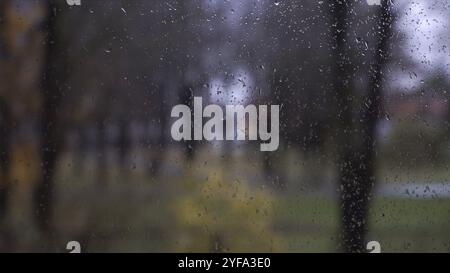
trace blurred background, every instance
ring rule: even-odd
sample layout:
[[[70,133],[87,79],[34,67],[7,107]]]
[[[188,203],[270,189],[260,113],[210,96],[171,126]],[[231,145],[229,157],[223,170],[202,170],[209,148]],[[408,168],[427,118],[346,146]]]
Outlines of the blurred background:
[[[365,252],[367,241],[379,241],[382,252],[450,252],[450,247],[450,51],[450,2],[437,0],[300,1],[290,0],[195,0],[122,1],[81,0],[81,6],[69,6],[64,0],[0,0],[0,252],[66,252],[67,241],[79,241],[84,252]],[[280,104],[280,148],[274,152],[259,152],[259,142],[246,141],[178,142],[172,140],[170,110],[177,104],[192,104],[193,96],[201,96],[205,104]]]

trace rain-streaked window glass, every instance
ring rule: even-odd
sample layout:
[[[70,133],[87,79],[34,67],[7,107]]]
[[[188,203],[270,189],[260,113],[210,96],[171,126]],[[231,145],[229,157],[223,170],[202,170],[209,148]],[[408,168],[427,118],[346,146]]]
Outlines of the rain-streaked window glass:
[[[84,0],[0,0],[0,252],[362,252],[450,252],[450,7],[446,0],[363,0],[359,1],[231,0],[92,1]]]

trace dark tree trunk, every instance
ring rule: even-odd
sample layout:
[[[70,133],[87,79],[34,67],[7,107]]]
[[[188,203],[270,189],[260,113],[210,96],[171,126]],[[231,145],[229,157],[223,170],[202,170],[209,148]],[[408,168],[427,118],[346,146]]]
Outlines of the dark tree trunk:
[[[126,120],[122,119],[121,120],[119,124],[119,129],[118,144],[117,142],[118,148],[118,152],[120,168],[123,170],[129,170],[128,161],[128,157],[131,147],[131,142],[129,134],[129,127]]]
[[[0,81],[2,81],[2,90],[0,96],[0,252],[7,252],[13,250],[15,237],[13,231],[7,223],[7,214],[9,210],[9,196],[11,185],[11,162],[12,144],[13,116],[10,108],[8,104],[8,97],[15,85],[15,81],[10,79],[11,71],[6,67],[11,66],[11,61],[10,50],[7,46],[7,35],[6,14],[11,5],[11,0],[1,0],[0,5]]]
[[[263,152],[262,154],[263,160],[262,165],[263,163],[263,173],[266,180],[269,186],[275,190],[279,191],[283,191],[287,190],[287,179],[284,171],[282,165],[284,164],[275,164],[278,162],[281,155],[287,151],[281,150],[270,152]],[[270,121],[268,127],[270,129]],[[229,149],[228,147],[224,149]]]
[[[54,177],[58,155],[61,147],[63,137],[60,119],[60,107],[62,96],[62,90],[65,78],[62,73],[66,73],[65,68],[58,65],[58,61],[63,60],[67,57],[59,53],[60,41],[57,32],[57,6],[55,1],[49,0],[47,3],[47,18],[44,26],[46,34],[45,40],[46,46],[43,63],[42,82],[42,112],[40,128],[41,142],[41,148],[40,152],[41,162],[41,176],[37,183],[34,194],[34,206],[37,225],[42,232],[47,234],[51,233],[54,185]]]
[[[11,130],[12,124],[10,111],[6,99],[2,96],[6,94],[0,94],[0,223],[3,219],[7,211],[7,199],[9,187],[10,162],[11,144]],[[9,1],[5,0],[0,2],[0,61],[2,61],[8,57],[8,51],[6,47],[6,36],[5,38],[6,29],[5,24],[7,7],[10,5]],[[1,74],[1,80],[8,80],[5,75]],[[6,90],[7,92],[12,90]]]
[[[6,36],[5,38],[6,30],[6,26],[5,28],[6,22],[6,12],[7,8],[9,5],[9,1],[7,0],[4,0],[0,1],[0,60],[7,57],[8,54],[5,41],[6,41]]]
[[[148,138],[149,143],[151,147],[151,151],[149,169],[149,173],[152,177],[156,177],[160,174],[163,162],[167,147],[167,137],[166,133],[168,126],[168,118],[170,115],[167,110],[167,107],[165,103],[165,85],[158,85],[156,92],[157,96],[154,97],[155,109],[157,109],[155,114],[158,118],[156,119],[158,123],[158,131],[156,139],[152,139]],[[157,129],[152,125],[151,129],[154,130]],[[152,133],[153,137],[156,134]],[[147,130],[148,134],[150,130]]]
[[[3,0],[1,1],[0,2],[0,60],[7,57],[8,55],[8,50],[6,47],[6,42],[5,44],[6,38],[6,26],[5,28],[6,22],[6,12],[9,6],[10,5],[9,0]]]
[[[333,82],[336,104],[336,118],[337,130],[336,141],[338,148],[338,181],[340,185],[342,193],[341,200],[342,204],[341,208],[342,230],[341,234],[344,251],[352,251],[351,247],[354,245],[354,238],[347,238],[352,234],[347,234],[347,230],[350,230],[351,223],[347,222],[348,215],[352,216],[353,212],[349,211],[345,205],[349,202],[351,197],[346,195],[347,188],[354,179],[350,177],[356,173],[352,167],[353,159],[351,158],[353,149],[351,138],[351,133],[353,125],[352,116],[352,93],[350,89],[351,77],[351,70],[349,57],[345,46],[348,32],[349,20],[350,1],[338,1],[330,0],[329,4],[330,6],[332,18],[332,43],[333,65],[334,77]],[[361,243],[355,245],[360,248]]]
[[[11,153],[11,125],[9,117],[5,110],[4,105],[0,104],[0,109],[2,113],[0,113],[0,252],[5,252],[13,250],[15,237],[13,231],[7,222],[7,215],[10,207],[9,204],[9,198],[11,183],[10,161]]]
[[[75,128],[76,138],[75,147],[72,152],[73,152],[74,156],[73,161],[73,177],[77,177],[84,173],[85,170],[84,165],[86,157],[87,159],[87,154],[89,150],[89,141],[88,136],[86,132],[86,129],[80,124]]]
[[[369,83],[368,92],[363,101],[360,116],[354,119],[358,121],[357,125],[353,122],[351,100],[350,82],[351,76],[349,66],[344,64],[349,62],[345,54],[344,41],[345,36],[341,36],[336,42],[336,53],[338,57],[336,70],[335,87],[338,95],[339,117],[343,130],[339,135],[338,143],[340,148],[339,169],[339,181],[341,189],[342,245],[344,252],[365,252],[365,238],[367,227],[368,208],[372,190],[375,182],[375,148],[376,128],[381,101],[382,71],[386,60],[388,39],[392,21],[388,0],[383,0],[380,9],[379,22],[377,26],[377,42],[375,50],[375,57],[369,73]],[[337,25],[348,24],[343,22],[344,14],[341,10],[341,17],[336,11],[334,14]],[[341,33],[336,34],[337,38],[347,31],[340,29]],[[343,5],[345,10],[348,6]],[[337,27],[335,33],[339,32]]]
[[[10,169],[11,145],[11,136],[12,124],[11,115],[7,103],[0,97],[0,222],[3,220],[7,212],[8,198],[9,191],[10,185]]]
[[[96,146],[97,158],[96,156],[97,164],[97,171],[96,169],[97,177],[97,184],[99,188],[105,188],[107,184],[107,136],[106,132],[105,119],[101,118],[97,123]]]
[[[193,109],[194,105],[193,106],[194,100],[194,92],[192,87],[188,85],[183,85],[180,90],[179,99],[181,104],[183,104],[187,105],[192,109]],[[194,160],[195,154],[196,142],[195,140],[189,141],[184,141],[185,154],[188,161],[188,162],[192,162]],[[192,111],[191,117],[192,121],[194,116],[193,111]],[[194,129],[193,124],[193,122],[192,125],[192,133]]]
[[[149,172],[149,173],[152,177],[156,177],[160,174],[163,161],[167,146],[167,142],[165,133],[167,129],[167,121],[166,117],[161,117],[160,120],[160,133],[157,138],[156,141],[151,141],[152,147],[152,153],[150,157]]]
[[[283,191],[287,189],[287,178],[283,168],[283,164],[279,164],[279,158],[288,153],[281,145],[277,151],[267,152],[262,152],[263,173],[268,186],[276,190]],[[271,88],[273,91],[269,99],[268,104],[279,105],[286,105],[285,96],[280,95],[280,90],[285,90],[288,88],[285,83],[284,78],[277,71],[273,77]],[[291,132],[286,128],[286,124],[280,123],[280,136],[283,140],[280,145],[284,142],[287,146],[293,139],[297,139],[296,133],[290,134]],[[289,114],[285,111],[280,111],[280,120],[289,120]],[[267,124],[267,128],[271,128],[271,119],[268,119]],[[223,127],[226,128],[225,120]]]

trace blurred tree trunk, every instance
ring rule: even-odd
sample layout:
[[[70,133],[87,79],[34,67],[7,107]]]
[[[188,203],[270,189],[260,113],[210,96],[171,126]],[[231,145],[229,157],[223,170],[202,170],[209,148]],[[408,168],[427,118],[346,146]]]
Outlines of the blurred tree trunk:
[[[58,155],[61,147],[63,136],[63,131],[62,124],[59,119],[60,115],[62,95],[62,90],[65,78],[66,67],[61,67],[60,61],[64,61],[66,57],[63,53],[65,49],[60,46],[61,41],[60,36],[57,32],[57,15],[58,11],[56,1],[50,0],[46,2],[47,15],[44,26],[45,36],[45,49],[43,61],[43,66],[41,87],[42,103],[42,111],[40,128],[41,144],[40,156],[41,160],[41,176],[38,181],[34,193],[34,205],[36,221],[40,230],[48,236],[51,232],[54,185],[54,177]]]
[[[345,204],[348,211],[356,210],[356,217],[348,215],[346,221],[353,224],[347,232],[347,237],[357,234],[356,242],[359,242],[365,236],[368,214],[368,207],[374,185],[376,181],[376,161],[375,157],[376,151],[376,145],[377,125],[382,101],[383,73],[388,57],[389,41],[393,20],[393,16],[391,12],[390,0],[381,0],[381,6],[379,7],[378,24],[375,29],[377,39],[374,53],[375,55],[369,73],[369,81],[368,92],[363,102],[359,120],[361,124],[360,128],[361,138],[363,142],[359,152],[353,155],[359,154],[358,176],[360,177],[360,186],[355,186],[348,188],[346,194],[350,194],[355,201]],[[352,227],[356,227],[355,231]]]
[[[338,179],[341,189],[341,228],[342,244],[344,251],[351,252],[355,250],[361,250],[362,242],[356,242],[360,239],[360,234],[352,234],[348,232],[355,228],[353,223],[347,220],[352,218],[354,212],[349,210],[348,204],[354,202],[354,196],[347,195],[347,189],[359,182],[351,176],[354,174],[352,153],[353,149],[353,142],[351,139],[351,133],[353,125],[352,114],[351,70],[351,65],[346,47],[345,48],[350,18],[349,13],[351,6],[351,1],[338,1],[330,0],[329,5],[330,5],[332,25],[332,49],[334,78],[333,81],[334,94],[335,93],[337,118],[336,122],[338,127],[337,137],[338,155]]]
[[[119,126],[118,141],[117,146],[118,144],[118,150],[119,162],[121,170],[124,171],[124,174],[128,174],[129,169],[128,162],[128,157],[130,152],[131,146],[131,142],[129,132],[129,128],[127,120],[125,118],[121,118],[119,122]]]
[[[10,186],[10,168],[11,146],[11,136],[12,124],[11,115],[6,101],[0,96],[0,222],[3,220],[7,212],[8,199],[8,195]]]
[[[262,152],[263,162],[263,170],[266,181],[271,188],[282,191],[287,189],[287,179],[286,172],[283,168],[284,164],[280,164],[280,159],[288,154],[285,147],[289,145],[293,139],[297,139],[297,132],[291,134],[287,127],[287,124],[280,123],[280,138],[284,139],[280,142],[280,146],[277,151],[267,152]],[[269,98],[268,104],[281,105],[286,105],[286,96],[281,95],[280,90],[287,90],[287,86],[284,80],[286,76],[279,72],[275,72],[270,87],[274,91]],[[286,111],[280,111],[280,120],[289,120],[290,118]],[[271,128],[271,119],[268,119],[267,128]],[[225,122],[224,127],[225,129]]]
[[[0,1],[0,60],[5,56],[7,55],[7,50],[5,41],[6,39],[6,13],[9,6],[10,5],[9,0],[4,0]]]
[[[335,69],[335,75],[334,86],[337,98],[339,126],[341,130],[338,135],[339,155],[339,181],[341,192],[342,247],[345,252],[365,252],[365,236],[367,228],[368,207],[375,179],[375,148],[376,128],[381,101],[382,71],[386,60],[388,39],[392,21],[388,0],[382,0],[382,6],[380,7],[379,22],[375,30],[377,34],[377,42],[375,50],[375,57],[369,72],[369,81],[368,92],[362,103],[360,117],[352,117],[354,95],[351,90],[351,62],[345,47],[347,36],[347,29],[349,22],[348,15],[350,7],[347,2],[336,2],[333,7],[333,22]],[[358,123],[354,124],[356,119]]]
[[[146,131],[150,136],[147,135],[148,147],[151,147],[150,152],[150,161],[149,165],[148,172],[150,176],[155,177],[159,175],[161,170],[166,152],[167,146],[167,135],[164,133],[167,131],[168,123],[169,122],[168,117],[170,116],[167,112],[167,108],[165,102],[165,88],[166,88],[164,84],[159,84],[156,88],[155,94],[152,96],[152,100],[155,105],[155,109],[157,109],[154,114],[157,116],[156,122],[157,121],[158,130],[157,134],[156,139],[154,138],[156,127],[155,129],[154,122]]]
[[[107,166],[107,143],[106,124],[105,126],[106,119],[102,117],[97,122],[96,146],[97,156],[97,171],[96,169],[97,177],[97,184],[100,189],[106,187],[108,183],[107,182],[108,177]]]
[[[179,93],[179,97],[180,103],[188,106],[189,108],[194,109],[194,91],[192,86],[185,84],[180,88]],[[193,161],[195,156],[195,149],[197,145],[197,141],[193,140],[191,141],[183,141],[185,152],[185,154],[186,158],[189,163]],[[191,120],[193,120],[194,115],[192,110],[191,116]],[[192,124],[192,133],[194,129],[194,127],[193,122]]]
[[[85,170],[85,163],[89,149],[89,141],[87,133],[86,134],[87,129],[80,124],[78,124],[75,129],[76,139],[75,149],[73,149],[74,158],[73,159],[73,174],[71,174],[75,177],[78,177],[83,174],[84,174]]]
[[[14,237],[12,231],[7,223],[7,217],[10,206],[9,205],[9,196],[11,185],[11,166],[10,162],[11,158],[12,122],[12,118],[6,100],[0,96],[0,252],[4,252],[11,251],[13,248]]]
[[[276,151],[268,152],[263,152],[263,165],[264,175],[267,181],[270,183],[269,186],[276,190],[283,191],[287,190],[287,178],[284,170],[280,167],[284,164],[276,164],[280,157],[280,154],[285,153],[283,154],[287,155],[286,151],[283,148]],[[271,121],[269,118],[268,122],[267,127],[271,129]],[[276,104],[280,105],[282,104],[278,100]],[[225,123],[224,126],[225,129]]]
[[[11,145],[12,118],[8,104],[6,97],[5,99],[6,94],[1,93],[0,96],[0,224],[5,217],[7,210],[7,200],[10,183],[10,167]],[[6,92],[10,91],[7,82],[8,80],[4,71],[7,64],[3,63],[8,57],[8,50],[6,47],[6,10],[10,4],[8,0],[5,0],[0,2],[0,62],[0,66],[2,66],[2,72],[0,75],[0,79],[3,83],[2,84],[6,90]]]

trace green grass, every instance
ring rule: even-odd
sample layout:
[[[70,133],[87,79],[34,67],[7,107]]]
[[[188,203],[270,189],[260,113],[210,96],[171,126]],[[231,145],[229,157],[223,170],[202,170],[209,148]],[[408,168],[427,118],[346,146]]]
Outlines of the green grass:
[[[183,240],[181,235],[193,227],[179,225],[180,212],[173,208],[175,203],[182,197],[194,196],[198,183],[203,183],[216,177],[237,185],[244,184],[252,189],[260,189],[263,184],[260,180],[261,163],[250,159],[244,152],[241,159],[228,162],[226,166],[221,158],[212,159],[210,153],[200,154],[190,168],[183,167],[183,160],[178,160],[176,152],[169,161],[180,168],[181,174],[152,180],[142,168],[128,170],[125,174],[114,168],[108,175],[107,187],[103,189],[98,187],[95,169],[91,169],[82,174],[75,173],[69,169],[62,168],[56,182],[57,186],[55,209],[55,223],[60,241],[57,249],[65,252],[64,243],[83,235],[88,240],[87,251],[160,252],[183,251],[183,246],[178,242]],[[375,198],[371,204],[368,240],[380,241],[383,252],[450,252],[450,199],[426,199]],[[266,218],[254,217],[263,221],[270,221],[271,234],[278,245],[277,251],[290,252],[338,252],[339,212],[338,202],[332,198],[318,195],[313,196],[291,189],[286,192],[268,192],[273,208],[272,216]],[[16,251],[39,251],[42,242],[38,237],[31,219],[31,207],[26,193],[20,194],[18,190],[14,196],[15,202],[10,217],[10,226],[15,232],[18,242]],[[192,231],[201,240],[207,240],[202,232]],[[216,203],[207,201],[208,211],[213,210]],[[238,223],[233,232],[239,232],[241,226]],[[212,192],[207,192],[206,196],[217,196]],[[410,177],[420,177],[415,171]],[[258,252],[264,250],[255,248],[250,251]],[[396,170],[388,175],[394,178]],[[236,218],[241,220],[238,208]],[[445,177],[445,169],[440,176]],[[431,175],[432,170],[426,170]],[[215,208],[220,212],[222,208]],[[298,171],[302,171],[301,165]],[[256,238],[262,234],[256,234]]]
[[[422,200],[387,198],[378,198],[373,201],[370,211],[370,231],[367,239],[379,241],[384,252],[450,252],[450,200],[446,199],[436,200]],[[336,201],[331,199],[304,197],[293,199],[281,199],[277,208],[277,217],[275,225],[287,243],[287,251],[300,252],[326,252],[338,250],[337,239],[339,224],[339,215]]]
[[[450,252],[450,199],[423,200],[403,199],[390,199],[386,198],[375,200],[371,210],[371,230],[369,237],[374,240],[378,240],[382,245],[384,251],[391,252]]]

